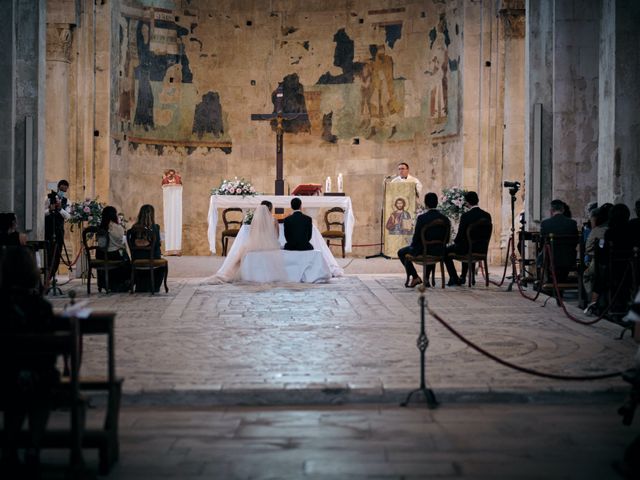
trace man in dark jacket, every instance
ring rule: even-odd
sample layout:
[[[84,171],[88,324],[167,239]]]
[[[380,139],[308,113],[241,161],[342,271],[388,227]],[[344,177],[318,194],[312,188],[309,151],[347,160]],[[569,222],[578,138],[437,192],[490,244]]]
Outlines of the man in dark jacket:
[[[541,222],[540,233],[543,239],[547,237],[551,234],[564,236],[567,235],[575,235],[575,239],[571,238],[558,238],[554,243],[553,256],[556,278],[559,283],[563,282],[567,279],[570,269],[576,267],[576,248],[578,240],[578,230],[576,221],[568,217],[564,214],[565,210],[565,205],[563,201],[555,199],[550,203],[550,217]]]
[[[284,233],[286,241],[284,248],[286,250],[295,250],[299,251],[310,250],[314,250],[310,242],[312,235],[312,219],[300,211],[302,203],[300,199],[296,197],[291,200],[291,208],[295,211],[284,219]]]
[[[479,197],[475,191],[470,191],[465,194],[464,198],[469,210],[461,215],[459,226],[456,236],[453,243],[447,247],[447,254],[452,253],[459,255],[463,255],[468,253],[469,247],[467,239],[467,230],[469,226],[482,219],[486,219],[491,223],[491,215],[478,207]],[[468,263],[463,263],[460,278],[458,276],[452,259],[447,256],[445,263],[449,276],[448,286],[455,286],[464,283],[468,268]],[[488,242],[481,244],[477,244],[474,248],[474,252],[479,253],[486,253],[488,246]]]
[[[424,253],[424,249],[421,234],[423,227],[435,220],[443,220],[446,225],[442,228],[450,229],[450,223],[447,217],[443,215],[440,211],[436,209],[438,202],[438,196],[434,193],[430,192],[425,195],[425,205],[428,210],[417,218],[412,240],[410,245],[399,250],[397,254],[407,273],[407,281],[404,286],[412,288],[418,285],[422,282],[412,262],[406,259],[406,254],[415,255],[420,255]],[[441,231],[439,228],[427,232],[427,240],[432,240],[436,235],[440,237]],[[428,278],[435,265],[428,265],[426,271],[428,276],[424,280],[426,286],[430,286]],[[443,254],[441,250],[434,248],[427,253],[431,255],[438,255]]]

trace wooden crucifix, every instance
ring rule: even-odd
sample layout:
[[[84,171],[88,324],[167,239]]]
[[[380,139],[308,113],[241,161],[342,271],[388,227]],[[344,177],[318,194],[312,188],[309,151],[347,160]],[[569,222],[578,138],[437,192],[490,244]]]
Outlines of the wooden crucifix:
[[[283,112],[284,94],[283,84],[281,82],[276,89],[275,102],[275,112],[267,114],[251,114],[251,120],[257,121],[266,120],[276,120],[276,168],[275,195],[284,195],[283,162],[283,120],[290,120],[297,119],[308,120],[308,115],[304,112],[297,113],[287,112]]]

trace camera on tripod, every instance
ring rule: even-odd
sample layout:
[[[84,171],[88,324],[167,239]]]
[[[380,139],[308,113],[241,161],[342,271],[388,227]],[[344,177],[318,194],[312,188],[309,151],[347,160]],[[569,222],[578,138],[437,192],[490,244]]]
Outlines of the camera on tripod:
[[[52,206],[56,205],[56,204],[58,200],[58,195],[56,191],[51,190],[51,191],[47,196],[50,205]]]
[[[517,193],[521,186],[520,182],[516,181],[504,181],[503,185],[505,188],[509,188],[509,192],[511,196],[513,196]]]

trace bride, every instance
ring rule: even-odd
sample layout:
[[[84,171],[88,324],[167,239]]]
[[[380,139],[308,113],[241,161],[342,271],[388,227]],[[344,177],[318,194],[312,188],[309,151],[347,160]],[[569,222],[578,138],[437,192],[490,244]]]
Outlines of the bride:
[[[270,210],[267,205],[261,204],[255,210],[251,224],[249,226],[248,238],[243,242],[238,242],[239,238],[237,238],[223,264],[213,277],[206,278],[204,283],[213,284],[217,284],[237,281],[240,277],[240,271],[242,260],[248,252],[280,250],[280,244],[278,238],[278,224],[271,214]],[[281,268],[284,272],[284,266],[275,265],[274,268]],[[279,277],[278,272],[273,272]]]

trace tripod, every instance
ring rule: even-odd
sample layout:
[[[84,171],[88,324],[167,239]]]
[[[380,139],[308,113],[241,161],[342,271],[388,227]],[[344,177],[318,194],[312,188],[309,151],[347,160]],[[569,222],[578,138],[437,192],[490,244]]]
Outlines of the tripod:
[[[64,235],[63,230],[64,226],[62,226],[62,232],[58,231],[59,227],[59,221],[57,212],[54,211],[49,214],[50,219],[51,237],[51,253],[49,256],[51,262],[49,271],[47,276],[48,286],[44,295],[48,295],[50,291],[54,296],[63,295],[62,290],[58,287],[57,280],[57,270],[58,270],[63,247],[66,253],[66,247],[64,243]],[[60,242],[57,237],[62,237]],[[67,252],[67,261],[69,260]]]
[[[511,200],[511,231],[508,246],[510,245],[511,249],[511,258],[512,270],[511,281],[507,287],[507,291],[511,291],[514,284],[517,280],[515,237],[515,209],[516,195],[519,188],[519,183],[515,181],[509,189],[509,192]],[[508,255],[509,248],[506,249]]]
[[[387,181],[389,177],[385,177],[383,181],[383,196],[380,214],[380,252],[376,254],[370,255],[365,257],[365,259],[368,259],[380,257],[387,259],[392,258],[383,252],[384,240],[384,204],[386,196],[386,189]]]

